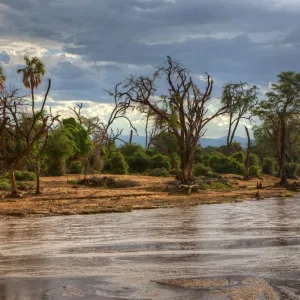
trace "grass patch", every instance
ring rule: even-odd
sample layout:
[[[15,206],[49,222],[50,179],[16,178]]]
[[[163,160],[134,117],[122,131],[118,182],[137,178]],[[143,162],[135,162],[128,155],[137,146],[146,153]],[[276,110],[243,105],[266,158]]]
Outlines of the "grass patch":
[[[289,192],[285,192],[287,193],[282,193],[280,196],[280,197],[285,198],[294,197],[294,194]]]

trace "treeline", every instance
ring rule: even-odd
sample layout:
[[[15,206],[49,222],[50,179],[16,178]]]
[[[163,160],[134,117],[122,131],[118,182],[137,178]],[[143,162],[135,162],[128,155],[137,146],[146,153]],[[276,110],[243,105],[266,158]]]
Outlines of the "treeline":
[[[107,94],[113,101],[112,111],[105,122],[97,117],[83,116],[81,104],[70,108],[73,117],[66,118],[47,109],[47,98],[52,89],[50,79],[41,101],[37,101],[35,94],[46,73],[45,65],[37,58],[31,58],[24,56],[25,67],[16,71],[21,74],[24,86],[30,93],[30,97],[21,95],[19,90],[7,82],[2,69],[0,69],[0,162],[3,173],[0,185],[10,186],[12,196],[18,195],[18,179],[30,177],[26,172],[16,174],[16,170],[33,172],[36,180],[36,193],[40,193],[40,175],[59,176],[69,173],[74,174],[111,173],[116,174],[142,174],[156,176],[174,175],[181,183],[190,184],[195,180],[195,176],[217,176],[217,173],[229,173],[241,175],[248,179],[252,177],[260,177],[262,173],[279,176],[281,184],[285,184],[288,178],[297,177],[300,161],[300,129],[299,125],[300,93],[300,74],[293,72],[285,72],[278,74],[278,83],[272,83],[270,92],[260,96],[259,88],[242,83],[225,83],[218,105],[212,109],[211,95],[214,83],[212,77],[207,74],[206,86],[202,89],[196,84],[192,75],[178,62],[168,57],[165,63],[157,68],[152,77],[130,75]],[[133,132],[137,132],[130,120],[130,113],[133,109],[139,111],[145,123],[146,143],[144,147],[120,139],[123,130],[112,131],[112,125],[121,118],[127,121]],[[203,149],[198,145],[209,123],[220,116],[228,116],[227,145],[218,148],[208,147]],[[246,120],[250,125],[254,118],[260,120],[260,125],[253,126],[255,145],[250,142],[249,127],[244,127],[248,138],[248,147],[244,149],[234,141],[237,129]],[[164,96],[157,87],[163,85],[167,87]],[[123,146],[116,147],[116,140],[122,140]]]

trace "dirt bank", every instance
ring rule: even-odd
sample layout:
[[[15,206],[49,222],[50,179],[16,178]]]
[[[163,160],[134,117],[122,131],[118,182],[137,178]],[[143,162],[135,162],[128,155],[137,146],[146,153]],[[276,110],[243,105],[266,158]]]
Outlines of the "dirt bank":
[[[125,175],[123,176],[113,176],[119,179],[129,179],[140,182],[140,186],[132,188],[107,189],[81,186],[67,182],[78,179],[80,176],[48,177],[42,178],[42,185],[43,191],[42,195],[27,194],[21,199],[16,199],[6,198],[3,191],[0,202],[0,217],[4,218],[11,217],[44,216],[101,213],[122,212],[126,212],[138,209],[148,209],[172,207],[192,206],[202,204],[211,204],[229,202],[237,202],[245,200],[255,199],[255,194],[257,193],[256,184],[261,180],[255,179],[248,181],[238,180],[233,176],[227,175],[233,186],[233,188],[226,190],[205,190],[194,193],[190,196],[180,193],[169,195],[168,190],[172,189],[169,182],[174,181],[173,178],[165,178],[142,176]],[[262,198],[291,196],[291,193],[282,188],[272,187],[278,179],[270,176],[265,176],[261,181],[265,189],[259,191]]]

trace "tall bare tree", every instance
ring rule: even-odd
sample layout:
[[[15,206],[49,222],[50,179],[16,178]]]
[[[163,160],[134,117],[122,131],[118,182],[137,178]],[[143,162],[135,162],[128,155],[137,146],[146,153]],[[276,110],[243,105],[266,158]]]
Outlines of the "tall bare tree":
[[[32,106],[25,97],[19,95],[19,90],[11,86],[4,87],[0,94],[0,159],[4,164],[9,174],[12,188],[11,193],[12,196],[17,196],[17,188],[14,173],[15,166],[25,157],[29,156],[36,143],[40,141],[47,133],[49,129],[57,119],[59,116],[53,116],[44,112],[44,108],[47,98],[48,93],[46,93],[42,106],[38,113],[32,114],[27,111]],[[24,115],[27,114],[26,126],[24,126]],[[34,106],[31,111],[35,111]],[[49,80],[49,87],[51,82]]]
[[[180,151],[180,169],[178,172],[178,177],[182,183],[189,183],[194,180],[192,170],[194,160],[194,156],[200,137],[205,133],[204,128],[210,121],[226,112],[229,106],[225,104],[213,112],[209,110],[209,106],[213,87],[213,80],[207,73],[207,83],[203,93],[197,85],[196,85],[190,73],[178,62],[168,57],[164,65],[159,66],[152,77],[140,76],[131,76],[126,79],[122,91],[118,91],[122,102],[131,108],[133,106],[140,111],[145,114],[149,113],[153,123],[160,128],[160,131],[166,131],[172,134],[176,137]],[[161,96],[157,96],[158,84],[158,80],[163,80],[168,86],[168,94]]]

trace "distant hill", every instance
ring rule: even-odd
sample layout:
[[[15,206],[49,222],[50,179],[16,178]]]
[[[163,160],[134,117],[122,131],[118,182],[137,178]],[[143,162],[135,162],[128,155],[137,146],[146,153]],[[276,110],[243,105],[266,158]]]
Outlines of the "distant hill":
[[[220,138],[201,138],[200,141],[201,146],[205,148],[205,147],[210,146],[219,147],[223,145],[226,145],[226,137],[222,137]],[[146,140],[145,136],[133,136],[133,143],[139,144],[144,147],[145,145],[145,140]],[[247,138],[236,136],[234,140],[242,145],[242,147],[246,147],[247,145]],[[129,135],[123,135],[119,137],[125,141],[129,141]],[[122,144],[122,142],[118,141],[116,143],[118,146]]]

